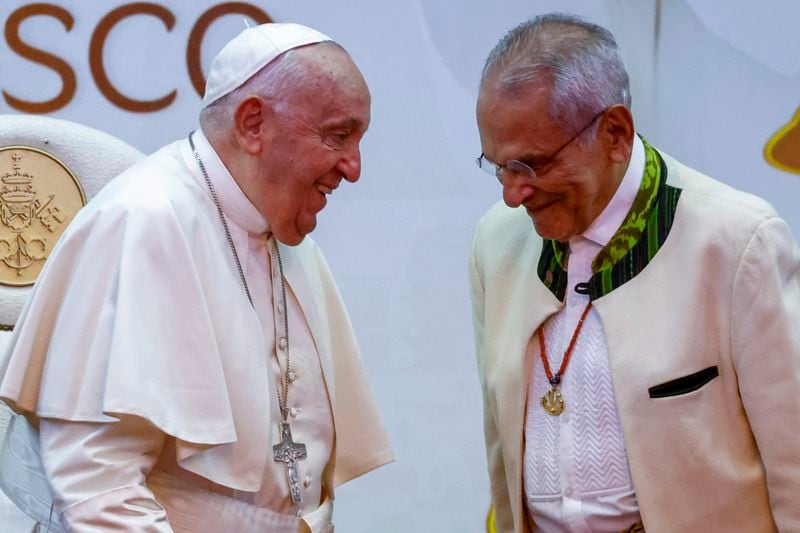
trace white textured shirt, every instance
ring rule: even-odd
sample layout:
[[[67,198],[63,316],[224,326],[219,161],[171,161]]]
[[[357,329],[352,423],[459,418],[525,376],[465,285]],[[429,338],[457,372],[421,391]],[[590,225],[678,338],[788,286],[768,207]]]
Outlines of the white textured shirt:
[[[526,355],[532,359],[528,388],[525,425],[524,484],[526,503],[536,531],[585,533],[594,532],[616,532],[627,528],[640,519],[614,394],[603,327],[597,312],[592,307],[586,318],[559,388],[565,403],[565,410],[559,417],[546,414],[539,400],[550,388],[541,360],[538,335],[532,335]],[[631,160],[620,184],[610,202],[587,230],[569,241],[570,250],[567,268],[568,281],[564,307],[544,323],[545,344],[551,372],[556,373],[590,296],[574,292],[576,284],[590,280],[592,262],[622,224],[639,190],[645,163],[644,147],[640,139],[635,137]]]
[[[99,424],[42,419],[40,431],[44,465],[51,483],[55,502],[72,531],[94,531],[102,514],[102,527],[128,531],[171,531],[163,510],[144,481],[150,471],[165,473],[183,481],[188,489],[201,489],[283,515],[302,516],[311,531],[326,531],[330,518],[330,505],[325,506],[324,518],[316,513],[323,499],[322,474],[330,459],[333,446],[333,420],[320,360],[307,321],[291,287],[286,284],[289,324],[289,346],[293,371],[289,389],[288,403],[293,440],[306,444],[307,458],[298,462],[302,505],[292,503],[284,464],[267,460],[261,490],[255,493],[238,491],[219,485],[181,468],[176,462],[174,440],[141,419],[123,417],[119,423]],[[252,399],[270,404],[272,444],[280,442],[277,389],[282,379],[286,343],[280,272],[267,222],[243,193],[202,133],[197,131],[193,139],[218,195],[245,275],[256,313],[261,323],[265,343],[272,351],[263,355],[270,360],[269,397]],[[272,449],[264,449],[264,453],[272,460]],[[226,242],[223,250],[231,253]]]

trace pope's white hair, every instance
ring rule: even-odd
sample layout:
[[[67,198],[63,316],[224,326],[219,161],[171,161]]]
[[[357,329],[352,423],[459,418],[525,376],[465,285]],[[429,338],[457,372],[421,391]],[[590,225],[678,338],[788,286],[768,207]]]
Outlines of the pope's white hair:
[[[568,131],[578,131],[595,115],[611,105],[622,104],[630,108],[631,102],[629,79],[613,35],[606,29],[575,16],[558,13],[551,13],[533,18],[517,26],[502,38],[488,56],[481,78],[481,89],[490,81],[501,91],[513,91],[529,84],[550,83],[550,117]]]
[[[310,82],[318,73],[313,63],[299,51],[314,47],[331,47],[341,50],[345,50],[334,41],[323,41],[286,51],[257,72],[240,86],[203,109],[200,114],[200,123],[204,131],[211,135],[228,133],[232,130],[234,117],[237,108],[246,98],[255,95],[268,100],[274,105],[281,107],[286,106],[292,93]]]

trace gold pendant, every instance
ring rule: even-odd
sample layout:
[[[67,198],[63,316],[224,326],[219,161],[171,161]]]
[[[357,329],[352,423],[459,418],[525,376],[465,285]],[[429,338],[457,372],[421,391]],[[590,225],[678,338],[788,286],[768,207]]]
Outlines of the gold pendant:
[[[541,404],[545,412],[553,416],[559,416],[564,410],[564,400],[559,390],[554,385],[545,395],[541,397]]]

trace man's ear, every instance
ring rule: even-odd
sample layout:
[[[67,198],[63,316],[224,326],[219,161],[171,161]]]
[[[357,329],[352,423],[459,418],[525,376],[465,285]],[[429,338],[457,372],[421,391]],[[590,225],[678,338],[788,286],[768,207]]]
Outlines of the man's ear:
[[[253,155],[260,154],[264,147],[264,130],[268,123],[267,116],[269,112],[269,107],[267,102],[257,96],[250,96],[243,100],[236,109],[234,115],[234,130],[236,137],[238,143],[246,153]]]
[[[617,104],[609,108],[604,115],[599,128],[598,134],[605,146],[605,151],[613,163],[624,163],[629,160],[633,144],[633,137],[635,133],[633,118],[629,109],[625,105]]]

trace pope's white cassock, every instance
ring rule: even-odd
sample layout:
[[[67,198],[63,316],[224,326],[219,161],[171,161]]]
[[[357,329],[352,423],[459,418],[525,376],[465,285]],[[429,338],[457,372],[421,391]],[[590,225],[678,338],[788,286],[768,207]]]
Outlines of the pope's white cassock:
[[[392,453],[373,403],[347,313],[321,252],[308,236],[298,247],[279,246],[286,282],[286,309],[282,306],[280,269],[268,223],[247,199],[205,137],[199,130],[192,137],[218,196],[254,303],[248,301],[219,214],[187,139],[168,145],[118,177],[78,214],[49,259],[16,328],[9,352],[0,359],[0,398],[39,428],[43,464],[51,486],[56,519],[72,531],[325,531],[331,530],[333,487],[393,460]],[[302,503],[292,503],[285,464],[273,461],[272,447],[280,441],[278,389],[284,372],[284,313],[288,313],[291,362],[287,405],[294,440],[306,444],[308,457],[298,463]]]

